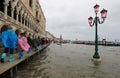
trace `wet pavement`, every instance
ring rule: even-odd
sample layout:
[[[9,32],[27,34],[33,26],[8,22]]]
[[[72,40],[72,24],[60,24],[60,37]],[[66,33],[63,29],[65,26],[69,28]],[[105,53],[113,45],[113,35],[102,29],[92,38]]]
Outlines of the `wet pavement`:
[[[29,64],[24,64],[19,67],[18,74],[17,78],[120,78],[120,47],[115,47],[99,46],[99,50],[98,50],[101,57],[102,61],[100,65],[96,65],[90,60],[92,57],[94,53],[94,45],[89,45],[71,44],[63,44],[62,46],[55,44],[51,44],[48,48],[38,55],[33,58],[30,62]]]

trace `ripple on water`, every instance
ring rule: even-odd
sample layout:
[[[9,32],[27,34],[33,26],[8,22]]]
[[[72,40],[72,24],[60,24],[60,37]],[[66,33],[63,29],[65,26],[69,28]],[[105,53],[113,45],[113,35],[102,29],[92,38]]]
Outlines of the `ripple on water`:
[[[119,62],[120,56],[120,48],[112,47],[105,47],[99,46],[99,52],[102,59],[102,61],[100,65],[96,65],[92,63],[89,59],[92,58],[92,57],[94,53],[94,46],[88,45],[69,44],[64,44],[61,46],[54,44],[53,44],[49,46],[49,49],[44,52],[44,51],[39,55],[35,58],[33,60],[30,64],[25,66],[24,69],[20,70],[20,78],[119,78],[120,76],[120,60]]]

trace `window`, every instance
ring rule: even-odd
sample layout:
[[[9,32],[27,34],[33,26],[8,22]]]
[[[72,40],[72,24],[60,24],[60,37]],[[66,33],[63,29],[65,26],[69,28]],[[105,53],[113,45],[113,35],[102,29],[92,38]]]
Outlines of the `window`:
[[[4,3],[3,5],[4,0],[0,0],[0,11],[4,12]]]
[[[27,17],[25,20],[25,24],[27,27]]]
[[[32,9],[32,0],[29,0],[29,5]]]
[[[15,6],[14,14],[14,18],[16,21],[17,10],[16,12],[16,8]]]
[[[19,11],[18,20],[20,23],[21,21],[21,15]]]
[[[22,24],[24,24],[24,16],[22,16]]]
[[[11,16],[11,11],[12,13],[11,8],[11,2],[10,0],[7,12],[7,15]]]

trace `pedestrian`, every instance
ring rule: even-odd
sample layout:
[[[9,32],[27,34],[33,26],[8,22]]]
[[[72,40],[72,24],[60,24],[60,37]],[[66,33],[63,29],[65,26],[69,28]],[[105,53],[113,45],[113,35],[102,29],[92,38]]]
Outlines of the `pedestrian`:
[[[36,37],[34,35],[33,40],[33,47],[35,50],[36,52],[37,48],[37,43],[38,45]]]
[[[30,34],[29,35],[27,38],[28,44],[29,44],[32,49],[34,45],[33,46],[33,41]]]
[[[41,40],[41,48],[44,48],[46,45],[46,41],[45,37],[42,37]]]
[[[15,47],[16,49],[17,36],[14,31],[13,31],[11,26],[9,25],[11,24],[4,24],[1,28],[1,32],[0,39],[2,42],[3,47],[4,45],[4,51],[1,56],[1,61],[0,59],[1,63],[4,63],[4,59],[6,58],[8,52],[10,51],[9,58],[9,62],[15,61],[14,60],[14,55],[13,57],[14,52],[13,54]]]
[[[30,45],[29,45],[25,34],[27,33],[25,32],[24,32],[22,33],[18,36],[18,43],[21,49],[20,50],[18,54],[19,58],[22,59],[24,58],[24,53],[22,52],[27,51],[28,55],[31,51]]]
[[[21,30],[20,29],[17,29],[15,32],[18,38],[19,34],[20,36]],[[16,51],[15,51],[17,54],[20,48],[18,43],[17,41],[16,47]]]
[[[36,36],[36,50],[40,50],[41,48],[41,39],[39,35],[37,38]]]

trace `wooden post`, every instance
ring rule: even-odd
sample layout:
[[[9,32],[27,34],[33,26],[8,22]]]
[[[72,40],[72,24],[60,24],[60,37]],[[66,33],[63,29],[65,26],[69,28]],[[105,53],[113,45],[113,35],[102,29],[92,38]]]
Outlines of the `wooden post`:
[[[13,75],[13,68],[11,68],[10,71],[10,78],[11,78],[15,77]]]

